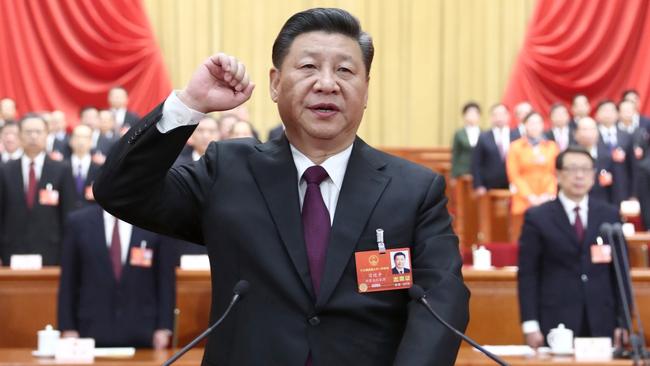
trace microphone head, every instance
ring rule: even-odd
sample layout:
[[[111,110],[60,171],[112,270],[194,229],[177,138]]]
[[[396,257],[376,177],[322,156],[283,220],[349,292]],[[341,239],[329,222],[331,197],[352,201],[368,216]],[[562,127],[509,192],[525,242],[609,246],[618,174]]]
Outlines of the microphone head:
[[[244,280],[239,280],[241,281],[238,281],[233,290],[234,294],[242,296],[248,291],[250,286],[248,281]]]
[[[602,224],[601,224],[600,228],[600,232],[603,233],[608,233],[612,231],[612,224],[606,222]]]
[[[611,224],[612,228],[612,230],[617,231],[622,231],[622,224],[618,222]]]
[[[410,297],[414,300],[419,300],[423,298],[425,296],[425,292],[421,286],[414,284],[413,285],[408,291]]]

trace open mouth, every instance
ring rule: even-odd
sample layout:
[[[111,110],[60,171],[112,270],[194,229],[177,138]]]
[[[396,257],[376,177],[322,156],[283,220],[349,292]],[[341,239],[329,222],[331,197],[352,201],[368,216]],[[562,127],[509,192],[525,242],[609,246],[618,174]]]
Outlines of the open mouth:
[[[330,103],[321,103],[317,104],[311,105],[308,108],[313,111],[318,113],[322,113],[326,114],[339,112],[340,111],[338,107],[334,104]]]

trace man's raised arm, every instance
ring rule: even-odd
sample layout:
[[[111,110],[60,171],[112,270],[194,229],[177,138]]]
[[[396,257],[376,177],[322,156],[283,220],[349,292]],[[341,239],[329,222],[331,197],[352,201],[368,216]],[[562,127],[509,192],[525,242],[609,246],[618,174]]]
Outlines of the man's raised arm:
[[[243,64],[233,57],[220,53],[209,58],[197,68],[185,89],[175,92],[128,131],[110,153],[93,186],[94,198],[104,209],[116,216],[135,225],[154,231],[201,242],[198,217],[205,189],[218,172],[211,168],[210,156],[203,158],[199,163],[183,169],[169,170],[204,113],[227,110],[237,107],[249,99],[254,88]]]

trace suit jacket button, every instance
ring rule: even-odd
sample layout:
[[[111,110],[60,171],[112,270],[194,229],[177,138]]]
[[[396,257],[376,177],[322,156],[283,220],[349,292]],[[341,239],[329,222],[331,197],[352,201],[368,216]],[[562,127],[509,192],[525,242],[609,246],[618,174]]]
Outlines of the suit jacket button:
[[[582,274],[580,278],[581,278],[582,282],[587,282],[588,280],[588,276],[586,274]]]
[[[320,324],[320,319],[316,316],[315,316],[308,319],[309,324],[313,326],[316,326]]]

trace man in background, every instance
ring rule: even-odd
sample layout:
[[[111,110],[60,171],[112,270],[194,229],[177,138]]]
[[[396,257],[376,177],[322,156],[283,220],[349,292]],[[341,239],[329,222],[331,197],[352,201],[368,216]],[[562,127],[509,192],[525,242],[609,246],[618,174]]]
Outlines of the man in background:
[[[47,156],[45,148],[48,131],[46,122],[39,115],[28,115],[19,122],[21,143],[24,153],[20,159],[9,161],[0,168],[0,221],[2,236],[0,244],[3,264],[9,265],[11,254],[41,254],[44,265],[59,265],[60,247],[63,234],[63,220],[73,207],[75,196],[70,167],[65,163],[52,160]]]
[[[570,128],[574,129],[577,127],[577,123],[581,118],[589,117],[591,110],[591,106],[589,100],[586,95],[582,94],[577,94],[572,98],[571,112],[573,117],[570,123]]]
[[[69,160],[71,154],[66,127],[67,129],[67,124],[64,112],[56,110],[50,114],[50,118],[48,122],[49,129],[49,133],[47,138],[46,149],[50,157],[54,160]]]
[[[14,100],[10,98],[4,98],[0,100],[0,127],[8,122],[16,122],[16,105]]]
[[[22,156],[23,152],[21,146],[20,140],[19,127],[17,123],[13,122],[6,122],[0,129],[0,144],[2,148],[1,157],[1,163],[5,163],[9,161],[18,159]]]
[[[558,102],[553,104],[550,109],[550,119],[552,123],[552,127],[545,134],[546,139],[553,141],[557,144],[559,151],[563,151],[568,147],[575,144],[574,135],[575,130],[571,128],[570,124],[571,120],[568,110],[564,104]]]
[[[134,112],[127,109],[128,105],[128,94],[125,88],[117,86],[110,89],[108,95],[108,99],[109,109],[113,116],[115,123],[115,130],[121,135],[141,118]]]
[[[551,329],[562,323],[574,332],[575,337],[613,337],[617,345],[621,342],[622,326],[616,318],[622,314],[611,261],[602,263],[596,262],[590,254],[598,236],[601,224],[621,222],[617,208],[597,199],[591,198],[589,192],[594,183],[595,175],[594,160],[589,152],[579,147],[570,147],[558,155],[556,162],[559,190],[557,199],[527,210],[519,244],[518,292],[523,332],[528,345],[534,348],[543,346],[545,337]],[[586,119],[581,119],[579,123],[584,123]]]
[[[490,189],[509,189],[509,184],[506,169],[506,157],[511,141],[515,140],[515,133],[511,131],[509,127],[510,115],[506,106],[502,104],[495,104],[490,111],[490,115],[492,126],[490,130],[482,132],[474,149],[472,157],[471,169],[473,178],[474,191],[477,196],[482,196]]]
[[[95,339],[96,347],[128,347],[164,349],[168,346],[173,322],[173,309],[175,305],[175,274],[172,260],[167,252],[174,248],[160,236],[138,228],[115,218],[101,209],[98,205],[91,205],[71,213],[66,223],[58,298],[58,325],[63,337],[89,337]]]
[[[86,125],[81,124],[75,127],[69,140],[70,147],[72,152],[70,162],[72,169],[72,175],[74,182],[76,195],[75,208],[80,208],[94,202],[92,191],[92,185],[96,176],[100,166],[92,161],[91,151],[92,137],[92,130]]]
[[[596,180],[589,193],[590,197],[613,204],[614,164],[611,153],[604,143],[599,142],[599,135],[598,128],[595,121],[590,117],[584,117],[578,121],[575,133],[575,139],[577,144],[590,153],[595,162],[596,176]]]
[[[516,128],[512,129],[513,141],[517,139],[526,135],[526,129],[524,125],[524,120],[533,110],[532,105],[528,101],[524,101],[517,104],[514,109],[514,115],[516,124]]]

